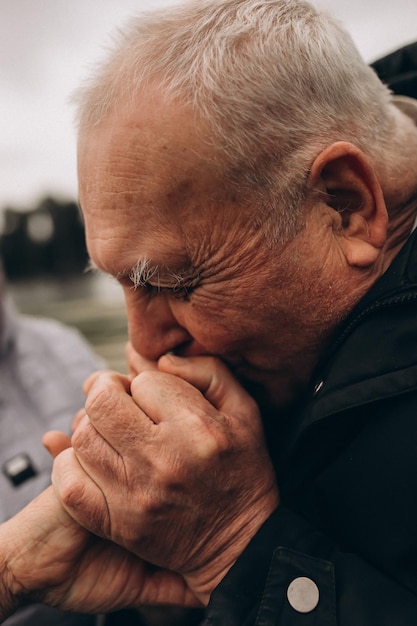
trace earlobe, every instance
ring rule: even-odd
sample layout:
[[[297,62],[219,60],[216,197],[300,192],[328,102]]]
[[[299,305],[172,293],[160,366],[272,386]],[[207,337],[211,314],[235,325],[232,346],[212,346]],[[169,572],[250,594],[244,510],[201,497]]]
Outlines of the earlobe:
[[[388,215],[381,187],[374,170],[365,154],[355,146],[347,142],[337,142],[325,149],[316,157],[310,172],[310,188],[325,191],[327,204],[335,213],[335,222],[338,226],[335,230],[335,236],[339,238],[339,244],[349,265],[364,268],[370,267],[376,262],[386,241],[388,222]]]

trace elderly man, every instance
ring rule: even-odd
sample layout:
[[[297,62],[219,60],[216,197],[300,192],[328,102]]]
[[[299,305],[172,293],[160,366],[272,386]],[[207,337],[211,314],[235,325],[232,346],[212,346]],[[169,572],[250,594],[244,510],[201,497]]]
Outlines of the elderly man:
[[[53,475],[55,494],[46,494],[55,521],[60,515],[75,545],[93,540],[72,521],[115,544],[97,543],[108,556],[106,596],[96,581],[95,593],[80,600],[79,577],[68,563],[70,598],[55,593],[53,601],[68,608],[92,607],[97,600],[115,605],[166,602],[187,606],[205,605],[207,625],[412,625],[417,619],[416,523],[417,359],[417,244],[413,229],[417,211],[417,150],[416,107],[412,99],[395,99],[357,53],[348,35],[331,19],[300,0],[198,0],[132,21],[110,58],[79,96],[79,159],[80,195],[89,252],[97,268],[114,276],[124,286],[129,323],[131,379],[110,373],[96,375],[86,383],[86,412],[80,415],[70,449],[65,438],[50,434],[46,442],[56,457]],[[16,588],[40,589],[41,575],[29,585],[22,572],[23,558],[12,568]],[[91,573],[104,559],[100,552],[81,561]],[[49,589],[40,596],[51,603]]]

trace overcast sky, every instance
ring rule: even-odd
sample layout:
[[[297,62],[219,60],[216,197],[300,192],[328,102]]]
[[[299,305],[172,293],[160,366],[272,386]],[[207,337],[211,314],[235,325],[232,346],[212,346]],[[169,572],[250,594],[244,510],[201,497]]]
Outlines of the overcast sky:
[[[130,16],[144,9],[174,4],[174,0],[0,0],[0,207],[8,205],[18,208],[31,208],[43,194],[49,193],[72,199],[76,196],[75,142],[71,108],[67,98],[87,73],[88,69],[102,54],[113,30]],[[365,59],[371,61],[406,43],[417,40],[417,0],[315,0],[315,4],[325,9],[341,20],[352,35]]]

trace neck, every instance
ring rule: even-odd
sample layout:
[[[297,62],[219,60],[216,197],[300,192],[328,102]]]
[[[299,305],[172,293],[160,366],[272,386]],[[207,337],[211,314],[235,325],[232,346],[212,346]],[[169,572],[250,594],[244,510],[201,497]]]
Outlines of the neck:
[[[384,251],[388,266],[407,240],[412,230],[417,214],[417,102],[409,98],[394,98],[393,117],[393,129],[388,148],[389,157],[379,171],[379,175],[389,217],[389,223]]]
[[[412,231],[417,215],[417,188],[407,201],[395,207],[390,213],[390,218],[387,235],[387,241],[385,245],[385,256],[389,265],[398,253],[408,238]]]

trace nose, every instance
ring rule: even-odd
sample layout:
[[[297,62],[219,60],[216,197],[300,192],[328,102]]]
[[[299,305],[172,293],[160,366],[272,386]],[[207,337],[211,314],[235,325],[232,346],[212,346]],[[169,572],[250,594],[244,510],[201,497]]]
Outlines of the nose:
[[[141,295],[136,291],[127,288],[125,295],[130,342],[136,351],[145,358],[154,361],[158,360],[162,355],[170,351],[174,351],[185,344],[192,341],[192,336],[177,321],[171,310],[167,297],[161,293],[152,297]]]

